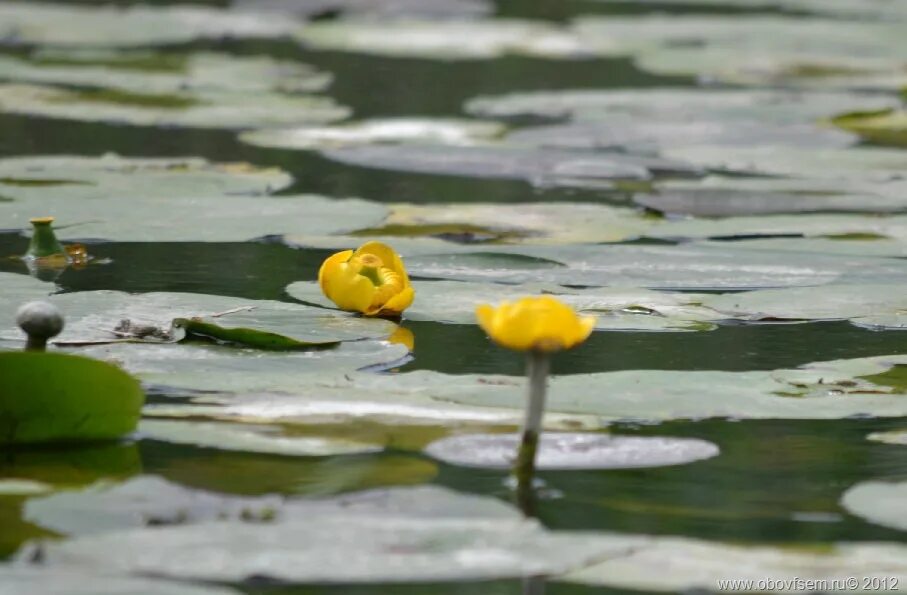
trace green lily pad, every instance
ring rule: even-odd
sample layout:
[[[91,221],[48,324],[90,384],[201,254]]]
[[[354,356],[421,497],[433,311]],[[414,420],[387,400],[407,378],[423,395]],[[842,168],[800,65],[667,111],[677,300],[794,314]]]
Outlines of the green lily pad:
[[[136,380],[115,366],[86,358],[54,353],[12,352],[0,354],[0,443],[27,443],[115,439],[134,430],[144,401],[144,393]]]
[[[308,0],[303,3],[292,0],[233,0],[232,5],[241,9],[286,13],[299,17],[309,18],[323,14],[331,14],[339,12],[348,17],[386,19],[401,17],[442,19],[453,18],[470,18],[484,16],[494,11],[492,4],[484,0]]]
[[[660,88],[648,88],[635,90],[574,90],[526,92],[474,98],[467,102],[465,108],[468,113],[486,117],[536,116],[550,118],[563,118],[592,123],[592,127],[613,122],[625,128],[623,134],[632,134],[626,127],[634,120],[643,128],[633,136],[644,139],[646,135],[679,142],[683,145],[691,144],[669,129],[689,122],[700,123],[704,129],[693,136],[705,135],[711,142],[720,136],[715,130],[729,136],[734,126],[757,133],[752,127],[758,123],[781,134],[779,127],[814,123],[817,119],[859,109],[880,109],[897,106],[897,100],[889,95],[877,95],[846,92],[811,92],[774,90]],[[748,141],[743,137],[738,144],[728,137],[727,144],[747,146]],[[658,132],[652,124],[669,125],[668,131]],[[661,144],[669,148],[671,143]]]
[[[647,233],[652,237],[664,238],[703,239],[707,238],[800,235],[808,237],[849,238],[856,240],[892,239],[901,242],[907,242],[907,215],[890,215],[886,216],[851,214],[799,214],[795,215],[771,215],[730,217],[717,220],[688,219],[663,222],[652,227]]]
[[[26,592],[32,595],[165,595],[238,595],[237,591],[224,587],[188,584],[167,580],[159,580],[101,573],[94,573],[83,570],[62,571],[7,565],[0,565],[0,595],[19,595]]]
[[[177,44],[206,39],[270,37],[287,34],[295,24],[277,15],[270,16],[252,12],[225,11],[210,7],[196,6],[159,7],[138,5],[125,8],[114,5],[85,6],[81,5],[30,2],[26,3],[8,3],[0,6],[0,38],[6,44],[75,47],[131,47],[153,45]]]
[[[307,47],[316,49],[363,53],[387,56],[447,60],[474,60],[495,58],[511,54],[536,57],[565,59],[584,55],[586,50],[575,36],[565,29],[539,22],[503,19],[475,20],[452,20],[444,21],[406,18],[385,20],[354,19],[311,23],[301,27],[293,35]]]
[[[409,428],[421,426],[456,428],[465,426],[489,428],[516,427],[523,421],[523,403],[515,401],[505,406],[487,405],[479,402],[469,405],[437,399],[429,389],[434,383],[425,386],[382,384],[377,391],[370,389],[374,374],[329,374],[287,375],[282,386],[273,382],[268,388],[277,392],[270,394],[251,392],[239,395],[194,395],[187,404],[147,406],[145,416],[164,419],[208,419],[233,422],[308,426],[329,425],[378,424],[384,427],[400,427]],[[544,426],[550,430],[594,430],[603,427],[600,419],[594,415],[548,413]]]
[[[430,205],[391,204],[389,214],[379,227],[359,230],[354,235],[388,237],[396,236],[409,237],[468,237],[477,242],[483,240],[507,243],[540,243],[547,244],[613,242],[639,237],[655,223],[631,209],[592,203],[559,202],[553,203],[509,203],[503,204],[481,203],[434,203]]]
[[[53,487],[45,483],[26,479],[0,479],[0,497],[7,496],[30,496],[47,493],[53,490]]]
[[[642,536],[610,534],[602,538],[614,548],[624,545],[624,552],[573,572],[556,580],[623,590],[672,592],[721,590],[721,585],[747,584],[751,580],[753,587],[737,587],[746,591],[762,590],[762,586],[782,585],[771,589],[806,593],[820,590],[834,592],[861,590],[871,577],[903,585],[907,577],[903,564],[907,549],[903,544],[862,542],[795,546],[743,545],[669,536]]]
[[[331,147],[396,143],[432,143],[456,145],[469,144],[501,136],[506,129],[504,125],[495,122],[460,119],[422,118],[383,118],[348,123],[325,127],[302,127],[286,129],[269,129],[247,132],[240,135],[240,141],[257,146],[291,149],[311,150]]]
[[[390,321],[357,317],[349,314],[284,302],[232,298],[200,294],[152,293],[134,295],[111,291],[96,291],[54,295],[49,298],[65,315],[68,324],[56,342],[90,357],[115,362],[149,383],[193,390],[245,392],[291,389],[305,374],[326,369],[355,369],[368,366],[391,364],[407,357],[408,347],[375,339],[388,338],[397,327]],[[269,341],[277,335],[281,343],[350,341],[332,349],[309,351],[294,350],[285,352],[237,346],[171,343],[176,337],[166,335],[174,318],[191,318],[196,316],[215,321],[222,328],[254,329],[253,333],[244,332],[246,341],[258,345],[262,336]],[[11,321],[6,329],[0,327],[0,337],[15,339],[22,336]],[[126,338],[117,328],[124,328],[123,320],[130,321]]]
[[[783,258],[769,251],[737,249],[726,245],[695,246],[605,245],[566,245],[562,246],[532,246],[496,247],[495,252],[451,253],[407,257],[405,262],[410,275],[423,278],[512,283],[548,283],[571,286],[621,286],[673,290],[740,290],[779,287],[813,286],[834,283],[907,283],[907,264],[894,259],[874,258],[841,258],[824,254],[785,252]],[[522,259],[512,258],[520,254]]]
[[[897,417],[907,415],[907,396],[870,377],[907,361],[903,355],[885,357],[821,362],[790,370],[743,372],[638,370],[552,377],[547,410],[551,430],[574,424],[573,430],[617,420],[661,421],[680,419],[728,418],[737,419],[839,419],[852,416]],[[388,375],[366,374],[300,375],[294,398],[271,395],[245,395],[239,398],[198,395],[189,405],[149,407],[148,415],[207,417],[232,421],[296,423],[341,422],[357,416],[387,423],[401,423],[408,416],[422,424],[434,418],[440,423],[459,418],[470,423],[512,425],[525,405],[525,378],[489,375],[450,375],[426,370]],[[468,407],[458,412],[456,406]]]
[[[99,238],[124,241],[241,241],[281,233],[318,234],[347,231],[380,223],[387,214],[386,206],[357,199],[336,199],[309,195],[268,198],[261,196],[288,186],[293,179],[280,169],[255,167],[247,164],[213,164],[201,159],[131,159],[108,155],[100,158],[76,157],[31,157],[0,160],[0,191],[14,200],[0,203],[0,217],[14,226],[25,228],[33,216],[55,215],[57,236],[62,239]],[[166,218],[159,217],[162,208],[169,214]]]
[[[875,187],[869,184],[850,188],[837,181],[818,178],[790,178],[721,176],[713,175],[697,180],[674,180],[661,182],[650,192],[635,194],[633,199],[636,204],[664,214],[700,217],[720,217],[798,213],[873,213],[904,212],[907,208],[906,196],[893,185]]]
[[[0,84],[0,111],[7,113],[91,122],[103,122],[129,125],[227,129],[235,130],[306,123],[317,124],[332,122],[348,117],[352,111],[327,97],[310,95],[291,95],[276,93],[244,93],[203,90],[191,92],[156,93],[123,91],[107,89],[74,90],[47,86],[19,84]]]
[[[681,438],[618,436],[584,433],[543,433],[540,437],[537,455],[536,468],[544,470],[611,469],[658,467],[690,463],[716,456],[720,453],[717,446],[704,440]],[[449,464],[483,468],[505,469],[512,468],[520,442],[520,434],[465,434],[442,439],[427,446],[425,452],[435,458]]]
[[[0,78],[7,81],[113,89],[148,95],[181,95],[188,91],[212,91],[258,93],[274,91],[293,93],[323,91],[332,81],[332,76],[305,64],[252,56],[247,57],[208,52],[177,54],[162,54],[146,51],[82,50],[70,49],[65,51],[49,50],[35,52],[26,58],[0,55]]]
[[[869,440],[886,444],[899,445],[907,445],[907,430],[894,430],[892,431],[871,433],[867,438]]]
[[[865,481],[851,487],[844,493],[841,499],[841,505],[851,513],[872,523],[900,530],[907,531],[907,514],[905,514],[905,501],[907,501],[907,482],[895,482]]]
[[[869,147],[810,149],[786,146],[716,147],[702,146],[668,147],[662,152],[666,157],[684,160],[705,168],[751,174],[811,178],[821,180],[825,184],[839,180],[842,188],[857,190],[878,190],[890,185],[892,192],[902,192],[904,188],[902,173],[907,161],[907,153],[901,150]]]
[[[737,7],[757,9],[776,9],[844,17],[857,17],[881,20],[903,18],[907,18],[907,9],[904,5],[886,0],[871,0],[856,2],[849,0],[638,0],[632,0],[639,4],[692,6]],[[595,1],[615,4],[625,4],[628,0],[597,0]],[[845,19],[845,23],[854,22]]]
[[[906,47],[899,31],[899,23],[865,19],[806,19],[781,16],[691,15],[652,15],[620,18],[582,17],[574,21],[571,31],[591,50],[606,48],[612,52],[631,56],[642,69],[665,75],[698,76],[702,81],[765,86],[798,86],[826,88],[877,89],[895,89],[905,81],[903,53]]]
[[[615,153],[580,153],[564,150],[493,146],[470,147],[414,145],[347,147],[322,150],[321,154],[329,159],[347,164],[376,169],[479,178],[524,180],[538,187],[577,187],[612,188],[617,181],[650,179],[653,174],[700,174],[700,170],[681,161],[663,159],[656,157]]]
[[[711,309],[697,305],[705,296],[698,294],[673,294],[634,288],[603,288],[588,290],[579,290],[545,284],[508,285],[492,283],[449,281],[415,281],[413,285],[419,299],[403,314],[406,320],[422,320],[458,324],[476,324],[475,308],[481,304],[516,300],[530,295],[553,294],[580,312],[597,316],[596,329],[603,330],[685,331],[690,330],[711,330],[710,323],[727,317]],[[323,294],[316,282],[296,282],[286,288],[288,294],[302,301],[332,308],[332,304]]]
[[[609,547],[600,547],[596,536],[582,533],[551,533],[534,521],[524,520],[505,507],[482,505],[479,498],[436,489],[424,493],[435,503],[412,515],[398,504],[367,506],[361,511],[348,516],[347,506],[314,506],[310,512],[302,501],[295,504],[301,514],[273,523],[209,522],[193,525],[162,527],[152,531],[136,529],[78,537],[69,541],[43,544],[45,566],[49,569],[102,566],[118,573],[143,574],[179,579],[237,582],[254,576],[295,583],[382,583],[459,581],[558,574],[589,563],[611,553]],[[486,513],[475,515],[477,499]],[[384,498],[393,503],[393,494]]]
[[[276,496],[246,497],[228,496],[188,489],[154,476],[137,476],[121,484],[100,482],[80,491],[64,491],[38,498],[32,498],[25,503],[24,518],[37,525],[64,535],[81,535],[103,533],[123,528],[204,522],[209,520],[273,517],[282,504],[282,500]]]
[[[307,436],[285,436],[278,427],[262,425],[209,422],[154,420],[145,420],[140,423],[139,432],[143,438],[175,443],[228,450],[294,456],[321,456],[375,452],[383,449],[382,445],[364,443],[337,437]]]
[[[858,319],[903,313],[907,313],[907,286],[881,284],[833,285],[828,286],[770,289],[731,294],[703,296],[702,305],[725,314],[730,318],[749,320],[825,320]]]
[[[873,112],[859,112],[840,115],[832,119],[832,123],[841,128],[857,134],[868,141],[880,144],[900,146],[907,146],[907,111],[890,109]]]

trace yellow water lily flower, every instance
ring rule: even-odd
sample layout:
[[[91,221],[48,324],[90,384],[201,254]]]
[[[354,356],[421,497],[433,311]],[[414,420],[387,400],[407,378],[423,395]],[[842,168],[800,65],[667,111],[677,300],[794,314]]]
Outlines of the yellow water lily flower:
[[[324,294],[340,308],[344,310],[360,312],[368,316],[398,316],[413,303],[414,292],[401,259],[390,247],[380,242],[370,241],[356,249],[339,252],[326,259],[319,270],[318,280]]]
[[[596,320],[594,316],[580,316],[569,306],[551,296],[525,297],[515,302],[505,302],[496,307],[486,304],[478,306],[476,313],[479,325],[497,343],[510,349],[522,351],[553,352],[571,348],[585,341],[592,331]]]

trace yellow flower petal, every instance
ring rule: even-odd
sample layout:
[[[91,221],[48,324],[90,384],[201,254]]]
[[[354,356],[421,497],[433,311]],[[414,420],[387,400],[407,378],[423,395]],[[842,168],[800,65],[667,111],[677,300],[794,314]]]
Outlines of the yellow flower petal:
[[[476,313],[478,323],[494,341],[503,346],[514,350],[525,351],[530,350],[550,352],[571,348],[587,339],[595,324],[595,317],[579,317],[572,308],[550,296],[524,298],[513,303],[504,302],[496,308],[486,304],[478,307]]]
[[[319,283],[324,294],[341,309],[360,312],[368,316],[398,316],[413,303],[414,293],[401,259],[390,247],[382,243],[371,241],[355,250],[349,250],[337,253],[325,260],[319,271]]]

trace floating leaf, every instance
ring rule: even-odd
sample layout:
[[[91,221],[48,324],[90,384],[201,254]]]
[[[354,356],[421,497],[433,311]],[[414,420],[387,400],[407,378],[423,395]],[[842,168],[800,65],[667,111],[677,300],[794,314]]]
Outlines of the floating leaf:
[[[182,331],[188,338],[204,338],[218,342],[279,351],[322,349],[330,349],[338,346],[340,341],[301,341],[279,333],[262,331],[258,329],[245,327],[227,327],[211,322],[195,318],[178,318],[173,321],[173,329]]]
[[[9,81],[117,89],[145,95],[179,95],[193,91],[210,91],[260,93],[275,91],[294,93],[322,91],[331,83],[331,75],[304,64],[254,56],[239,56],[209,52],[178,54],[141,51],[83,50],[46,50],[33,53],[26,58],[0,55],[0,78]]]
[[[436,203],[429,205],[397,204],[389,205],[390,213],[382,224],[371,229],[358,230],[354,235],[416,237],[423,236],[461,239],[478,243],[484,241],[510,243],[542,243],[546,244],[614,242],[637,237],[655,223],[630,209],[599,204],[562,202],[555,203],[511,203],[503,204],[481,203]]]
[[[285,34],[293,28],[294,24],[277,15],[269,16],[254,12],[235,12],[200,6],[185,6],[163,7],[141,5],[126,7],[112,5],[94,6],[30,2],[0,4],[0,38],[6,44],[76,47],[127,47],[186,43],[194,40],[245,37],[269,37]]]
[[[282,425],[321,426],[330,424],[353,427],[357,424],[378,424],[384,427],[461,427],[465,425],[489,428],[518,426],[523,418],[521,403],[516,402],[502,406],[480,404],[466,405],[437,398],[425,390],[435,385],[434,378],[424,387],[407,383],[403,386],[382,383],[378,390],[371,390],[374,374],[314,374],[307,376],[298,374],[286,377],[282,385],[272,381],[268,388],[283,394],[250,393],[239,395],[195,395],[188,404],[148,406],[145,412],[147,416],[174,419],[210,419],[258,424],[278,423]],[[595,415],[548,413],[545,422],[546,429],[557,430],[599,429],[603,425]]]
[[[907,146],[907,111],[890,109],[873,112],[859,112],[840,115],[831,120],[836,126],[857,134],[868,141],[886,145]]]
[[[46,86],[19,84],[0,84],[0,109],[6,113],[90,122],[103,122],[141,126],[156,126],[229,129],[234,130],[305,123],[318,124],[340,120],[350,115],[350,110],[327,97],[270,93],[239,93],[205,90],[159,94],[102,89],[74,90]]]
[[[891,18],[907,18],[907,10],[904,5],[886,0],[868,0],[854,3],[850,0],[641,0],[639,4],[659,5],[696,6],[694,7],[711,6],[718,8],[731,8],[735,7],[765,10],[773,9],[848,17],[883,20]],[[627,0],[596,0],[600,2],[623,5]],[[853,20],[842,20],[842,23],[852,23]]]
[[[95,573],[82,569],[61,571],[56,569],[52,571],[39,567],[31,568],[22,566],[0,565],[0,595],[18,595],[22,593],[33,595],[121,595],[130,594],[153,595],[237,595],[237,591],[223,587],[182,583],[166,580],[132,577],[101,572]]]
[[[364,53],[395,57],[409,57],[442,60],[471,60],[495,58],[510,54],[551,58],[569,58],[581,56],[586,52],[578,39],[564,29],[538,22],[505,19],[450,21],[407,19],[385,20],[356,19],[311,23],[298,29],[293,36],[306,46],[317,49]]]
[[[567,118],[590,123],[591,128],[613,122],[627,134],[633,133],[626,126],[635,121],[643,127],[635,136],[642,138],[649,134],[661,147],[668,148],[675,142],[692,145],[670,129],[660,132],[653,125],[679,126],[688,123],[698,123],[704,129],[698,133],[715,142],[715,130],[726,129],[725,136],[729,136],[734,128],[755,134],[757,124],[782,134],[780,127],[813,123],[817,119],[859,109],[880,109],[897,106],[898,101],[890,96],[842,92],[807,92],[788,90],[705,89],[673,88],[647,88],[630,90],[574,90],[525,92],[474,98],[466,103],[466,112],[486,117],[538,116],[548,118]],[[742,137],[737,143],[726,137],[729,146],[748,146],[748,139]],[[637,34],[631,25],[627,34]],[[749,19],[734,19],[743,23]]]
[[[76,157],[31,157],[0,160],[0,190],[15,200],[0,203],[0,217],[11,224],[25,228],[30,217],[52,213],[57,219],[56,233],[61,239],[88,238],[129,241],[241,241],[280,233],[319,234],[346,231],[379,223],[388,211],[383,205],[355,199],[336,199],[309,195],[268,198],[261,196],[289,185],[292,178],[279,169],[263,169],[243,163],[212,164],[200,159],[131,159],[108,155],[100,158]]]
[[[613,188],[616,181],[647,180],[654,174],[671,174],[698,175],[702,171],[681,161],[661,159],[657,157],[611,153],[579,153],[574,151],[497,146],[465,147],[391,145],[350,147],[323,150],[322,154],[329,159],[348,164],[385,170],[480,178],[495,178],[524,180],[538,187],[566,186],[575,187]]]
[[[0,497],[7,496],[31,496],[39,494],[43,494],[53,490],[52,486],[41,482],[25,479],[0,479]]]
[[[804,544],[800,547],[792,546],[743,545],[669,536],[641,536],[612,534],[604,537],[614,548],[624,545],[624,552],[564,576],[557,580],[623,590],[673,592],[716,590],[717,585],[751,581],[756,590],[762,585],[783,585],[779,589],[792,592],[814,592],[813,585],[841,585],[835,591],[861,590],[864,580],[891,580],[890,584],[902,584],[907,578],[903,563],[907,550],[907,546],[894,543],[868,543]]]
[[[907,430],[894,430],[892,431],[871,433],[867,438],[869,440],[886,444],[899,445],[907,445]]]
[[[841,505],[851,513],[872,523],[900,530],[907,531],[907,514],[905,514],[905,505],[907,494],[907,482],[895,482],[867,481],[856,484],[848,489],[841,498]]]
[[[180,444],[186,444],[217,449],[294,456],[322,456],[374,452],[382,450],[382,445],[364,443],[337,437],[305,436],[296,436],[284,435],[278,427],[261,425],[182,421],[146,420],[139,425],[140,434],[144,438]]]
[[[240,135],[240,140],[253,145],[267,147],[308,150],[332,147],[393,143],[433,143],[455,145],[472,144],[478,141],[492,139],[503,134],[506,126],[494,122],[461,119],[419,118],[384,118],[341,124],[328,127],[304,127],[285,129],[269,129],[247,132]]]
[[[24,516],[30,522],[65,535],[81,535],[103,533],[123,528],[192,523],[222,519],[259,518],[263,516],[273,516],[282,504],[282,499],[272,496],[264,496],[255,498],[228,496],[188,489],[154,476],[139,476],[120,484],[101,482],[81,491],[65,491],[39,498],[32,498],[26,502]]]
[[[717,456],[719,452],[718,446],[703,440],[682,438],[615,436],[601,434],[561,433],[544,433],[540,437],[536,465],[539,470],[616,469],[666,466],[689,463]],[[427,454],[449,464],[486,468],[506,469],[512,467],[520,442],[520,436],[516,434],[465,434],[445,438],[431,444],[424,450]]]
[[[405,313],[406,320],[423,320],[459,324],[476,324],[475,308],[481,304],[515,300],[529,295],[554,294],[561,300],[580,312],[597,316],[596,328],[606,330],[668,330],[672,331],[695,330],[707,330],[711,327],[704,323],[725,318],[716,311],[696,305],[704,296],[697,294],[672,294],[635,288],[603,288],[591,290],[579,290],[544,284],[510,285],[491,283],[451,281],[415,281],[413,285],[419,298]],[[287,287],[287,293],[302,301],[332,308],[331,302],[324,298],[319,286],[313,282],[296,282]]]
[[[725,314],[729,317],[747,320],[833,320],[892,315],[907,311],[907,286],[895,284],[869,284],[839,285],[833,284],[827,286],[772,289],[721,295],[703,296],[703,305]]]
[[[339,12],[346,16],[360,18],[375,18],[386,19],[399,17],[444,19],[449,18],[469,18],[487,15],[492,12],[493,6],[485,0],[308,0],[303,3],[292,0],[234,0],[232,5],[239,8],[260,11],[269,11],[285,13],[300,17],[312,17]]]
[[[797,215],[771,215],[730,217],[717,220],[697,220],[693,219],[666,221],[652,227],[648,232],[651,237],[666,238],[721,238],[767,236],[791,236],[822,237],[860,240],[891,239],[907,243],[907,215],[892,215],[886,216],[846,214],[801,214]]]
[[[903,50],[907,47],[898,31],[900,23],[866,19],[849,19],[791,18],[783,16],[691,15],[651,15],[621,18],[610,15],[606,17],[581,17],[575,20],[571,31],[589,49],[631,55],[642,69],[665,75],[698,76],[702,81],[769,86],[802,86],[826,88],[895,88],[905,80]]]
[[[144,401],[144,395],[137,381],[120,369],[107,363],[64,354],[29,352],[0,353],[0,443],[31,443],[56,441],[103,440],[118,438],[134,430]]]
[[[589,245],[495,247],[494,252],[474,247],[475,252],[408,256],[405,262],[412,277],[510,283],[549,283],[572,286],[622,286],[680,290],[740,290],[776,287],[813,286],[831,283],[907,283],[907,264],[894,259],[872,258],[843,258],[808,252],[785,252],[783,258],[769,251],[738,249],[722,243],[707,246]]]
[[[662,182],[650,193],[636,193],[633,198],[635,203],[664,214],[689,215],[696,217],[721,217],[794,213],[879,213],[907,211],[907,198],[892,185],[877,187],[867,183],[860,188],[849,188],[837,181],[818,178],[781,178],[722,176],[708,176],[700,180],[675,180]]]
[[[157,528],[153,531],[135,529],[80,537],[64,542],[43,544],[47,569],[100,566],[115,572],[222,582],[239,582],[254,576],[295,583],[365,583],[440,582],[559,574],[613,553],[609,547],[600,547],[598,537],[581,533],[549,533],[534,521],[516,518],[512,515],[474,516],[475,497],[467,497],[464,503],[458,502],[459,494],[434,491],[429,493],[437,501],[436,510],[457,510],[456,514],[410,516],[391,512],[399,507],[383,507],[347,517],[343,508],[333,515],[322,510],[299,519],[265,524],[218,522]]]

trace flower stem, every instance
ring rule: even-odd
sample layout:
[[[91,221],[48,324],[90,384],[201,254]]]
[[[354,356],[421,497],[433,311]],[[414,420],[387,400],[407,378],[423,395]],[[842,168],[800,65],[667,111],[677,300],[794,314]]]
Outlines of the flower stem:
[[[513,471],[517,481],[517,490],[524,493],[531,490],[532,482],[535,472],[535,464],[544,411],[550,360],[549,354],[539,351],[530,351],[527,356],[528,400],[524,425],[522,429],[522,436]]]

